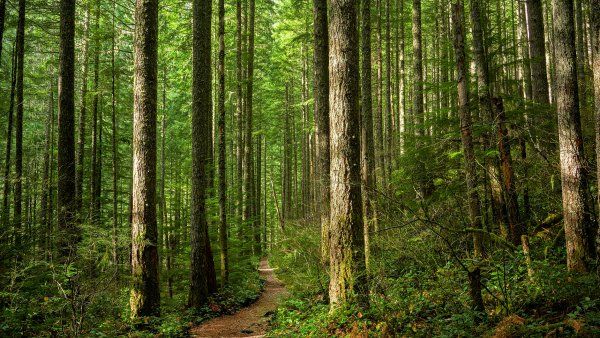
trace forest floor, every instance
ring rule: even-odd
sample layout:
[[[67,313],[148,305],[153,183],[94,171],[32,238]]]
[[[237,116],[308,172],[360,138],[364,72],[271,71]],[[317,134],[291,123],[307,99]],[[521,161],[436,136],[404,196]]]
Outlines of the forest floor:
[[[271,316],[275,311],[281,299],[288,294],[284,284],[278,280],[274,273],[274,269],[270,267],[266,258],[260,260],[259,271],[261,278],[265,280],[264,290],[257,301],[235,313],[231,315],[226,315],[212,319],[198,326],[194,327],[190,330],[191,337],[261,337],[265,335],[269,328],[269,320]]]

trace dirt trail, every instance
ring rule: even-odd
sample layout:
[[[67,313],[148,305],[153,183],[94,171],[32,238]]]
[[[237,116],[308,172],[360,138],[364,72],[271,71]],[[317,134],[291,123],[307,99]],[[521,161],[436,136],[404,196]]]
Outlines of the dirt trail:
[[[276,310],[279,300],[287,294],[285,287],[275,276],[266,259],[262,259],[260,263],[259,270],[260,276],[266,281],[264,290],[256,302],[232,315],[226,315],[212,319],[190,330],[191,337],[260,337],[264,336],[268,329],[268,325],[269,315]]]

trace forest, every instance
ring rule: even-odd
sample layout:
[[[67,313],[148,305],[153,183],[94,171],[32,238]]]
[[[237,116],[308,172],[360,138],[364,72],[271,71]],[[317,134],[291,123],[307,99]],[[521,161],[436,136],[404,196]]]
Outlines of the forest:
[[[1,337],[413,337],[592,337],[600,335],[600,0],[0,0],[0,325]]]

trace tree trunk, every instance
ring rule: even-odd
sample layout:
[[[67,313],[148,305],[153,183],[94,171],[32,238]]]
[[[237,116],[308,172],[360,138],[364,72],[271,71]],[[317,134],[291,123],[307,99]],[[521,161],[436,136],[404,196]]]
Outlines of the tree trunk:
[[[83,184],[85,165],[85,128],[87,108],[88,76],[89,44],[89,32],[90,10],[90,6],[87,4],[84,25],[83,66],[82,77],[81,100],[80,114],[79,117],[78,139],[76,159],[77,162],[76,167],[76,206],[78,214],[78,222],[82,222],[84,218],[84,214],[82,209],[83,205]]]
[[[19,0],[18,7],[18,20],[16,40],[16,57],[17,61],[16,76],[16,109],[15,132],[15,180],[14,203],[14,215],[13,223],[15,234],[14,240],[18,251],[19,250],[22,228],[21,230],[22,220],[22,191],[23,157],[23,125],[24,103],[24,88],[23,84],[24,76],[24,46],[25,24],[25,0]]]
[[[227,202],[226,195],[227,191],[226,172],[226,144],[225,101],[225,11],[224,0],[218,0],[218,37],[219,41],[218,64],[218,154],[219,152],[218,160],[219,206],[220,223],[219,228],[220,252],[221,274],[221,281],[222,285],[227,285],[229,277],[228,237],[227,214],[226,204]]]
[[[591,0],[590,7],[591,16],[590,25],[591,23],[592,45],[593,65],[594,83],[595,111],[596,149],[597,179],[600,182],[600,0]],[[600,255],[600,229],[597,239],[597,251]],[[598,197],[599,211],[600,209],[600,189],[597,189],[598,193],[597,199]]]
[[[50,164],[52,160],[51,147],[51,138],[52,126],[54,118],[54,77],[51,78],[49,92],[48,113],[49,111],[45,138],[46,142],[43,169],[42,191],[41,202],[41,215],[42,235],[44,238],[44,242],[40,244],[43,246],[45,253],[47,253],[51,250],[48,239],[51,235],[51,224],[52,220],[49,211],[50,203],[51,199],[50,192],[51,179]]]
[[[131,314],[133,318],[156,315],[160,314],[160,300],[158,270],[159,261],[158,254],[158,240],[156,210],[156,144],[157,88],[157,49],[158,27],[158,0],[136,0],[135,15],[134,72],[133,160],[132,227],[132,287],[130,300]]]
[[[399,58],[399,70],[398,93],[398,99],[399,111],[398,118],[399,132],[400,136],[399,153],[403,155],[407,133],[405,134],[407,117],[406,112],[405,78],[405,31],[404,18],[405,20],[404,11],[404,0],[397,0],[398,4],[399,35],[400,35]]]
[[[472,136],[472,125],[471,114],[469,104],[468,71],[465,50],[465,38],[463,12],[463,6],[460,1],[453,6],[454,44],[457,72],[459,109],[461,133],[461,139],[463,150],[467,192],[469,207],[470,226],[474,229],[481,229],[481,205],[477,189],[478,181],[476,166],[476,161]],[[481,234],[474,232],[473,239],[474,255],[480,257],[484,255],[484,248]]]
[[[237,162],[236,189],[236,196],[237,216],[241,219],[243,212],[243,129],[244,122],[243,115],[244,111],[243,106],[243,93],[242,84],[243,80],[242,73],[242,40],[242,13],[241,0],[237,0],[236,3],[237,28],[236,33],[236,111],[237,128],[236,155]]]
[[[489,68],[488,60],[485,48],[484,36],[485,32],[484,28],[486,23],[483,20],[480,6],[481,4],[480,0],[474,0],[471,4],[471,16],[473,28],[474,60],[477,70],[477,78],[479,101],[479,105],[481,110],[481,114],[489,127],[494,128],[495,122],[491,100],[491,94]],[[501,175],[497,156],[487,156],[486,161],[486,168],[490,186],[492,199],[492,211],[494,221],[499,225],[501,233],[506,235],[506,224],[505,205],[502,192]],[[484,148],[487,152],[493,150],[493,132],[484,137]]]
[[[112,15],[112,37],[111,60],[111,74],[112,78],[111,85],[111,106],[112,138],[112,188],[113,192],[112,199],[112,261],[114,265],[118,265],[118,182],[118,158],[117,129],[116,108],[117,104],[116,91],[116,82],[115,55],[116,46],[115,45],[115,41],[117,32],[115,28],[115,15],[116,13],[115,2],[113,2]]]
[[[415,135],[417,140],[416,147],[420,152],[423,147],[423,142],[425,137],[424,114],[423,79],[423,66],[422,43],[421,0],[413,0],[413,24],[412,28],[413,42],[413,93],[413,121],[416,125]],[[426,170],[422,169],[424,165],[423,156],[418,156],[417,161],[417,165],[421,170],[416,171],[418,182],[418,188],[419,198],[425,198],[427,194],[427,187]]]
[[[330,59],[329,65],[330,87],[329,103],[331,108],[330,124],[331,128],[331,198],[330,276],[329,295],[332,308],[343,307],[356,301],[364,306],[368,301],[368,292],[364,256],[364,236],[360,179],[360,117],[358,101],[359,95],[359,64],[356,2],[352,0],[331,0],[329,31]]]
[[[329,238],[330,204],[330,141],[329,136],[330,132],[329,121],[329,76],[328,71],[329,47],[327,25],[327,0],[313,0],[314,55],[314,106],[317,167],[316,173],[318,177],[319,210],[321,230],[321,259],[325,265],[329,260]]]
[[[387,190],[389,176],[391,175],[392,146],[393,146],[392,140],[393,136],[392,123],[392,85],[391,42],[390,26],[391,28],[390,13],[391,11],[390,0],[386,0],[386,22],[385,35],[386,43],[385,47],[386,51],[385,67],[386,71],[385,78],[385,89],[384,93],[386,106],[385,113],[386,126],[385,131],[384,160],[384,166],[382,172],[383,187]]]
[[[361,54],[363,58],[361,66],[361,114],[361,168],[363,204],[365,220],[364,231],[365,253],[365,263],[368,270],[369,265],[370,247],[369,232],[371,224],[375,222],[375,196],[373,192],[375,191],[375,152],[373,134],[372,100],[371,67],[371,29],[370,0],[362,0],[361,17]]]
[[[595,255],[592,230],[593,224],[590,207],[587,202],[588,185],[584,164],[583,144],[578,97],[576,59],[574,22],[573,0],[553,0],[553,10],[556,62],[556,98],[558,122],[563,209],[567,255],[567,266],[570,271],[587,272],[591,262]]]
[[[586,74],[586,52],[583,51],[587,49],[584,37],[584,20],[582,0],[574,0],[575,10],[575,23],[576,41],[575,39],[576,48],[578,85],[578,89],[579,97],[578,101],[581,111],[587,108],[587,97]]]
[[[193,60],[192,115],[192,167],[191,234],[191,273],[188,306],[198,308],[205,304],[209,293],[208,286],[209,264],[207,254],[207,232],[206,197],[208,154],[209,149],[208,145],[211,141],[210,129],[211,109],[211,68],[204,65],[211,65],[211,20],[212,4],[210,0],[194,0],[193,5]]]
[[[244,219],[252,227],[252,233],[256,234],[260,232],[260,223],[256,216],[255,209],[256,198],[255,194],[253,144],[252,140],[253,124],[253,85],[254,63],[255,17],[255,0],[249,0],[248,31],[248,50],[246,87],[246,103],[245,107],[246,113],[245,135],[244,139],[245,143],[245,166],[247,169],[245,173],[245,182],[246,192],[245,196],[246,200],[244,204]],[[253,249],[260,255],[260,246],[256,246],[257,243],[254,243]]]
[[[376,58],[377,68],[376,87],[377,105],[376,113],[374,117],[375,160],[377,163],[377,177],[380,181],[381,185],[385,186],[384,177],[385,160],[384,151],[383,120],[383,66],[382,43],[382,20],[383,16],[381,0],[376,0],[377,21],[376,22]]]
[[[7,113],[8,117],[8,123],[7,132],[4,177],[4,184],[2,222],[3,229],[8,230],[10,226],[10,216],[9,201],[12,182],[11,173],[11,161],[12,139],[14,107],[16,80],[16,69],[17,65],[16,48],[13,48],[12,67],[11,85],[9,109]]]
[[[527,26],[529,41],[529,51],[532,85],[534,102],[541,104],[549,104],[549,95],[547,75],[546,64],[546,52],[544,34],[544,28],[542,0],[526,0],[526,6]]]
[[[101,187],[100,189],[101,173],[100,165],[101,161],[101,152],[100,154],[101,143],[100,139],[101,125],[99,109],[99,101],[100,97],[99,90],[99,64],[100,46],[99,31],[100,14],[99,1],[96,1],[96,10],[94,40],[94,68],[93,91],[92,116],[92,170],[90,180],[90,221],[92,225],[100,225],[100,199]]]

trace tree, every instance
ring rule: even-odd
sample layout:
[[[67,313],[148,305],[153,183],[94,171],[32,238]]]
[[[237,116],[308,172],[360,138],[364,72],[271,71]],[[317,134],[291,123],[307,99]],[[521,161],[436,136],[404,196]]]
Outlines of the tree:
[[[594,88],[595,106],[595,119],[596,141],[596,153],[597,173],[597,177],[600,177],[600,0],[591,0],[590,5],[591,20],[590,18],[591,27],[593,59]],[[598,202],[600,206],[600,189],[598,189]]]
[[[226,126],[225,103],[225,11],[224,0],[219,0],[218,5],[218,15],[219,19],[218,24],[219,49],[218,54],[218,150],[219,154],[218,161],[219,199],[219,207],[220,223],[219,230],[221,273],[221,281],[223,285],[227,284],[229,275],[228,238],[226,199],[227,184],[226,179],[226,137],[225,130]]]
[[[531,72],[531,77],[533,92],[533,101],[540,104],[549,104],[549,95],[546,65],[546,54],[544,30],[542,0],[526,0],[526,7],[527,28],[529,40],[529,52]]]
[[[87,4],[84,25],[83,58],[83,63],[81,95],[78,135],[78,141],[76,155],[76,200],[79,222],[83,221],[83,214],[82,210],[83,202],[83,187],[84,171],[85,167],[84,163],[85,157],[85,129],[87,110],[88,75],[89,47],[89,32],[90,10],[90,6]]]
[[[253,130],[253,90],[255,27],[255,0],[249,0],[248,29],[248,44],[246,89],[245,114],[244,153],[244,166],[245,170],[244,175],[244,212],[243,219],[246,224],[251,227],[251,231],[254,235],[253,249],[254,253],[260,254],[260,236],[255,236],[260,234],[260,223],[257,218],[255,206],[257,201],[254,178],[254,164],[252,134]]]
[[[24,104],[24,62],[25,54],[24,50],[25,22],[25,0],[19,0],[18,7],[18,20],[16,42],[16,58],[17,62],[16,71],[16,109],[15,132],[15,180],[14,203],[14,213],[15,243],[18,247],[20,245],[22,218],[22,195],[23,173],[23,126]]]
[[[313,24],[314,46],[314,100],[315,132],[316,154],[316,171],[319,178],[317,194],[319,194],[318,207],[320,217],[321,233],[321,255],[323,263],[327,263],[329,259],[329,237],[330,193],[330,155],[329,102],[329,80],[328,67],[329,49],[327,25],[327,0],[313,0]]]
[[[416,125],[415,135],[417,139],[416,148],[421,150],[425,136],[424,98],[423,91],[423,69],[422,34],[421,9],[421,0],[413,0],[412,18],[413,20],[412,32],[413,40],[413,75],[414,79],[413,92],[413,121]],[[424,199],[427,193],[426,171],[421,169],[416,171],[418,178],[418,190],[419,198]],[[420,155],[417,159],[419,167],[424,165],[423,159]]]
[[[574,15],[573,1],[567,0],[553,0],[553,11],[556,61],[556,99],[558,122],[563,213],[567,254],[567,266],[570,271],[584,272],[588,271],[590,262],[594,256],[594,250],[592,227],[591,210],[588,204],[586,195],[588,190],[586,173],[584,167],[583,141],[582,136],[580,114],[578,102],[578,93],[575,46]]]
[[[57,203],[58,215],[58,225],[60,232],[59,241],[59,249],[63,258],[69,260],[75,253],[74,244],[78,241],[79,235],[74,221],[76,216],[75,191],[75,153],[74,130],[74,62],[75,58],[74,51],[75,17],[75,0],[60,0],[60,38],[59,61],[58,108],[58,183]]]
[[[91,166],[92,170],[90,180],[90,223],[96,225],[100,224],[101,198],[101,162],[102,158],[101,151],[102,117],[101,116],[99,85],[100,49],[100,41],[99,37],[100,31],[100,4],[98,0],[96,1],[95,20],[94,45],[93,91],[92,110],[92,161]]]
[[[471,20],[472,22],[474,62],[476,66],[477,76],[477,87],[479,105],[481,114],[488,127],[492,130],[485,136],[484,143],[484,148],[488,151],[493,151],[493,144],[492,140],[495,129],[495,119],[493,110],[488,57],[485,48],[485,43],[484,39],[486,26],[482,16],[480,0],[474,0],[471,4]],[[486,159],[486,167],[491,193],[492,214],[494,222],[498,224],[503,235],[507,235],[506,222],[505,204],[501,180],[501,173],[499,167],[499,162],[497,156],[488,156]]]
[[[462,11],[464,10],[460,0],[455,6],[453,13],[454,31],[454,44],[457,74],[459,113],[460,121],[461,139],[463,151],[466,184],[469,209],[470,226],[474,229],[481,229],[481,204],[477,190],[478,182],[475,153],[473,144],[471,111],[469,105],[468,70],[467,61],[465,51],[465,37]],[[482,241],[482,236],[476,232],[473,233],[473,242],[474,252],[476,256],[481,256],[485,253]]]
[[[8,117],[7,130],[6,149],[4,169],[3,210],[2,215],[2,221],[3,229],[7,230],[9,229],[10,215],[9,203],[11,184],[11,160],[12,138],[13,127],[14,105],[16,81],[16,67],[17,61],[15,48],[13,48],[11,79],[10,101],[9,108],[7,113]]]
[[[160,314],[160,300],[158,270],[159,261],[157,244],[158,238],[156,212],[156,143],[157,99],[157,49],[158,21],[158,0],[136,0],[135,6],[134,81],[133,148],[132,237],[131,259],[132,283],[130,302],[132,318],[151,316]]]
[[[374,190],[376,181],[375,174],[375,152],[373,134],[372,97],[371,72],[371,27],[370,0],[363,0],[361,11],[361,53],[362,57],[361,72],[361,159],[362,188],[365,223],[365,258],[367,270],[369,266],[369,231],[371,223],[376,221],[375,216]]]
[[[210,121],[211,117],[211,72],[210,67],[204,67],[211,64],[211,20],[212,4],[210,0],[195,0],[193,4],[193,59],[192,112],[192,168],[191,233],[191,273],[188,306],[198,308],[206,303],[209,292],[208,286],[209,282],[209,265],[207,252],[211,250],[207,239],[206,196],[208,152],[211,139]]]
[[[329,297],[332,308],[343,307],[356,300],[363,304],[367,303],[367,278],[365,269],[362,201],[360,185],[360,118],[358,101],[359,95],[359,86],[358,73],[359,69],[356,1],[352,0],[330,0],[329,43],[330,49],[329,70],[330,84],[329,103],[331,111],[330,119],[331,133],[331,212],[330,235],[330,272]]]

